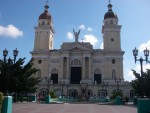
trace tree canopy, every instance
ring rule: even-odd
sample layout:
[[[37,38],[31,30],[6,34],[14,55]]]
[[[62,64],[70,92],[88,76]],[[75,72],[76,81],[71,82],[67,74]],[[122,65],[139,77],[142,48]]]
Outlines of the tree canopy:
[[[9,83],[8,86],[8,90],[10,94],[13,93],[21,94],[28,93],[32,93],[36,92],[37,87],[40,81],[41,81],[39,77],[34,76],[38,70],[38,69],[33,68],[32,59],[26,64],[24,66],[25,60],[25,58],[22,58],[18,59],[15,63],[11,62],[12,63],[5,62],[1,60],[0,63],[0,90],[1,92],[5,92],[5,90],[7,82]],[[9,81],[6,80],[10,79],[9,80]],[[9,74],[9,79],[8,77]]]
[[[143,96],[150,97],[150,85],[149,87],[150,83],[150,71],[149,68],[146,72],[145,71],[141,77],[139,73],[138,73],[134,70],[133,69],[133,74],[134,74],[136,79],[131,81],[131,84],[133,88],[136,92],[136,94],[140,95],[138,96]]]

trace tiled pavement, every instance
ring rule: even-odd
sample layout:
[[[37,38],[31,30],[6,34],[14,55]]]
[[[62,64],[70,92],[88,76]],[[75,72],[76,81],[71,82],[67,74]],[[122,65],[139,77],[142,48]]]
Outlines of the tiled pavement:
[[[135,106],[131,105],[101,105],[97,103],[93,104],[81,104],[77,103],[71,104],[67,103],[63,104],[47,104],[31,103],[13,103],[12,113],[137,113],[137,108]]]

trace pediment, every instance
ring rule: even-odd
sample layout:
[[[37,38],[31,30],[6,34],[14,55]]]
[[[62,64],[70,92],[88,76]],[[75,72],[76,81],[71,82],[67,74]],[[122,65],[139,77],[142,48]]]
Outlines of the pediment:
[[[91,51],[91,49],[77,43],[73,44],[66,50],[71,51]]]

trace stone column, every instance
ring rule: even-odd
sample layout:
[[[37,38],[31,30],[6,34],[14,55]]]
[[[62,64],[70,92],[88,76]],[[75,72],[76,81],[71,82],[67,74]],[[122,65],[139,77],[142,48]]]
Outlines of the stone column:
[[[69,65],[69,57],[67,57],[67,66],[66,75],[66,79],[69,79],[69,74],[70,70]]]
[[[85,57],[83,57],[82,68],[82,80],[86,79],[85,78]]]
[[[89,74],[88,79],[91,78],[91,57],[89,57]]]
[[[61,61],[60,66],[61,64],[60,74],[59,79],[62,78],[63,78],[63,57],[61,57]]]

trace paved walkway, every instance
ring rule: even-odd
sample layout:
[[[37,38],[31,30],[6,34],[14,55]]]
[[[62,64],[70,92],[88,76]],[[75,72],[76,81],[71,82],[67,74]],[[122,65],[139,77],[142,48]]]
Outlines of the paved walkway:
[[[14,103],[13,106],[12,113],[137,113],[137,108],[131,105],[101,105],[97,103],[95,104],[81,104],[77,103],[71,104],[67,103],[63,104],[47,104],[31,103]]]

